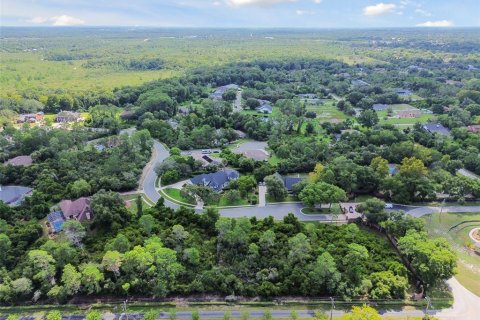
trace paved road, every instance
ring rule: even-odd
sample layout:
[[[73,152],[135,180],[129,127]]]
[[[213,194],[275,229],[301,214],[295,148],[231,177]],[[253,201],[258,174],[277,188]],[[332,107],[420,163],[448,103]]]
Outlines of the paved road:
[[[454,298],[454,302],[452,308],[442,310],[438,312],[434,312],[428,313],[443,320],[458,320],[462,319],[468,320],[472,319],[472,320],[480,318],[480,298],[465,288],[454,278],[450,279],[447,282],[451,289]]]
[[[162,162],[169,157],[169,151],[158,141],[154,139],[154,145],[153,150],[152,157],[150,161],[144,169],[139,185],[140,191],[143,191],[148,199],[155,203],[160,199],[160,195],[156,189],[156,185],[155,184],[157,176],[155,170],[156,165]]]

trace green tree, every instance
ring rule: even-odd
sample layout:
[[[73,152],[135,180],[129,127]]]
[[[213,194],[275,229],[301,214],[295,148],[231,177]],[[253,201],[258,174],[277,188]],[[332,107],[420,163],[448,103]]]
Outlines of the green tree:
[[[264,179],[267,189],[267,191],[269,195],[270,196],[277,201],[279,201],[284,200],[288,193],[283,183],[277,176],[271,175],[272,176],[268,176]]]
[[[330,208],[332,203],[341,201],[347,198],[345,192],[339,187],[323,182],[322,182],[308,184],[299,194],[299,199],[308,206],[313,207],[319,204],[330,204]]]
[[[80,180],[76,180],[71,186],[70,191],[71,195],[76,198],[89,195],[91,192],[91,186],[87,181],[83,179],[78,179]]]
[[[81,282],[87,294],[93,294],[101,292],[101,284],[104,280],[104,276],[96,264],[92,263],[88,263],[80,266],[81,274]]]
[[[65,235],[71,242],[73,244],[78,247],[81,247],[83,238],[86,236],[86,232],[85,227],[78,221],[73,219],[71,220],[67,220],[63,225],[63,230]]]
[[[353,307],[351,313],[345,315],[340,319],[345,320],[382,320],[382,318],[374,308],[365,305],[361,307],[355,306]]]
[[[144,320],[157,320],[159,315],[158,311],[154,310],[148,310],[144,315]]]
[[[33,289],[32,282],[29,278],[22,277],[11,282],[11,291],[17,298],[22,299],[28,297],[31,293]]]
[[[387,160],[379,156],[378,156],[374,158],[373,158],[370,164],[370,166],[379,177],[384,178],[388,176],[389,174],[389,164]]]
[[[8,253],[11,247],[11,241],[9,237],[6,234],[0,233],[0,266],[1,266],[5,264]]]
[[[144,214],[146,215],[142,215],[139,220],[139,225],[144,234],[145,234],[148,236],[150,235],[155,225],[155,219],[152,215],[148,214]]]
[[[257,183],[256,182],[255,178],[253,176],[245,175],[240,177],[239,178],[236,182],[238,186],[238,190],[245,196],[246,194],[250,192],[255,188]]]
[[[102,320],[102,317],[100,312],[96,310],[91,310],[87,312],[86,316],[86,320]]]
[[[334,259],[329,252],[324,252],[317,258],[316,262],[312,265],[312,270],[309,275],[309,283],[308,287],[310,288],[312,294],[316,295],[329,294],[334,294],[340,282],[341,274],[338,270]]]
[[[136,199],[137,213],[137,217],[140,217],[142,215],[143,211],[143,200],[141,195],[138,195]]]
[[[289,247],[289,251],[288,258],[291,263],[304,263],[310,258],[311,254],[311,247],[310,240],[303,233],[299,233],[293,237],[288,240]]]
[[[116,230],[125,225],[131,219],[130,214],[126,208],[123,200],[118,193],[101,190],[92,197],[91,206],[94,213],[94,223],[102,227],[112,230]]]
[[[120,268],[122,264],[123,260],[123,256],[117,251],[107,251],[103,257],[102,261],[102,265],[105,269],[106,270],[114,273],[115,277],[118,277],[120,274]]]
[[[73,265],[69,264],[68,264],[64,267],[61,279],[63,286],[66,295],[74,295],[79,292],[81,285],[81,273],[79,273]]]
[[[32,275],[32,279],[39,282],[43,284],[48,284],[52,283],[55,273],[55,259],[45,251],[41,250],[32,250],[28,252],[28,262],[31,267]]]
[[[366,127],[370,128],[376,126],[374,125],[378,124],[379,120],[377,113],[373,110],[366,110],[362,112],[358,118],[358,121],[363,125]]]
[[[62,320],[62,315],[60,311],[51,311],[47,314],[46,319],[47,320]]]
[[[199,310],[194,310],[192,313],[192,320],[200,320],[200,315],[198,311]]]
[[[383,221],[387,220],[388,215],[385,211],[385,202],[379,199],[375,198],[371,198],[366,200],[365,202],[358,205],[357,210],[358,212],[363,213],[369,222],[377,224]]]

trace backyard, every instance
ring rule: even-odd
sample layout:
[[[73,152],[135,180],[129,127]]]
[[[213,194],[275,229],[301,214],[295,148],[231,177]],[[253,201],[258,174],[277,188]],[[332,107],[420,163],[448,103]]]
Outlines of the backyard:
[[[473,242],[469,236],[469,232],[475,227],[480,227],[480,213],[463,214],[457,213],[437,213],[423,218],[426,222],[427,229],[430,236],[435,238],[440,237],[445,237],[456,252],[458,257],[458,264],[456,277],[461,284],[477,295],[480,295],[480,256],[474,253],[471,249]],[[464,221],[477,221],[473,222],[464,223],[450,230],[448,229]]]

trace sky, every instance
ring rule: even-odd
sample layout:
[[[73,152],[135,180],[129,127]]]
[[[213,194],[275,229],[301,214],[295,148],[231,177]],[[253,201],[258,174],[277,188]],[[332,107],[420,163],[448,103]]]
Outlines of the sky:
[[[0,26],[139,26],[162,27],[214,27],[267,28],[271,27],[294,28],[373,28],[398,27],[480,27],[480,0],[332,0],[0,0]]]

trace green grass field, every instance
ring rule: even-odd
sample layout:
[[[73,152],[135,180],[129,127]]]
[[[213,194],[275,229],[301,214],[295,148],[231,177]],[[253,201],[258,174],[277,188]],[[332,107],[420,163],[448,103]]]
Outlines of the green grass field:
[[[324,104],[320,104],[316,105],[312,104],[307,104],[306,109],[307,111],[311,111],[316,112],[317,116],[316,120],[320,123],[327,122],[340,122],[350,118],[352,118],[336,108],[335,104],[335,100],[325,100]]]
[[[458,258],[458,273],[456,277],[461,284],[480,297],[480,257],[466,248],[473,243],[470,239],[468,235],[470,231],[473,227],[480,227],[480,222],[463,224],[448,233],[448,229],[458,223],[467,220],[480,220],[480,213],[472,214],[448,213],[443,213],[440,215],[439,213],[424,217],[429,235],[433,237],[445,237],[456,251]]]
[[[175,200],[193,205],[197,204],[196,203],[195,201],[189,198],[187,198],[181,195],[181,190],[173,188],[166,188],[162,190],[165,194]]]
[[[387,124],[396,125],[404,127],[410,127],[417,123],[423,123],[427,122],[435,116],[432,114],[422,114],[418,117],[414,118],[388,118],[388,112],[389,111],[385,110],[377,112],[378,116],[380,120],[380,124]],[[393,115],[394,117],[397,111],[408,110],[419,110],[411,105],[405,104],[394,104],[390,106],[393,111]]]

